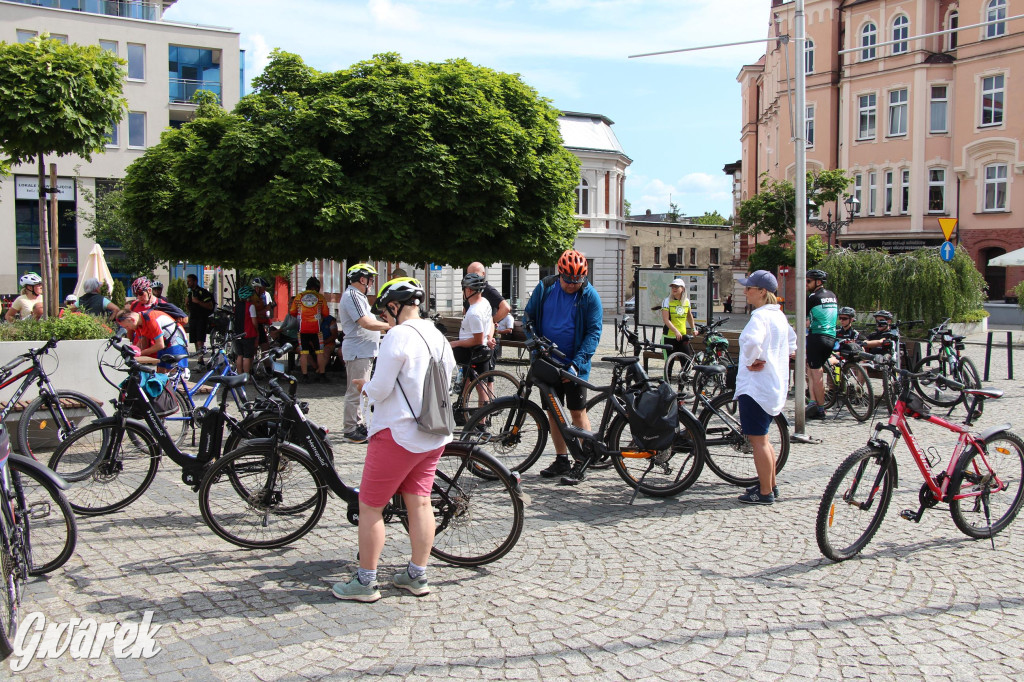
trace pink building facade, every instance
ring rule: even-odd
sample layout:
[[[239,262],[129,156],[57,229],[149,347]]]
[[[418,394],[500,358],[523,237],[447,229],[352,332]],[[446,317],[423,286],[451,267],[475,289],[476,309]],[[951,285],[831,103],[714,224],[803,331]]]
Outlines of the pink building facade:
[[[855,220],[838,235],[838,243],[854,248],[882,248],[895,251],[938,245],[944,240],[937,218],[958,218],[958,233],[952,237],[966,248],[989,284],[989,299],[998,300],[1024,277],[1024,268],[990,268],[986,261],[1002,253],[1024,247],[1024,157],[1020,146],[1024,128],[1024,107],[1016,94],[1024,84],[1024,19],[1012,18],[1024,12],[1024,0],[806,0],[807,69],[806,126],[808,170],[842,168],[854,179],[851,191],[860,203]],[[762,60],[739,71],[743,106],[741,199],[755,194],[762,174],[793,180],[795,173],[790,87],[796,66],[794,43],[771,42]],[[772,1],[772,35],[792,35],[793,2]],[[955,33],[916,39],[912,36],[958,28]]]

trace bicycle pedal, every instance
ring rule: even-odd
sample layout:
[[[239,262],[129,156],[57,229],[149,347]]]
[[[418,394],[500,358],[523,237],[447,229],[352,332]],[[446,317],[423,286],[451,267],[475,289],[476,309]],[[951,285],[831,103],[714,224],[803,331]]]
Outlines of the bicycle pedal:
[[[900,517],[906,520],[916,522],[914,523],[919,523],[921,518],[921,513],[910,509],[905,509],[900,512]]]

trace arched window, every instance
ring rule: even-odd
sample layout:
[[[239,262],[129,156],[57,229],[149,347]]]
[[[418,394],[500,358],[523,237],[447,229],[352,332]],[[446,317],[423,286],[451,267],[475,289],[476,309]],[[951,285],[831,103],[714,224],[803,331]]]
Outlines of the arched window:
[[[587,181],[581,177],[580,182],[576,189],[577,196],[576,209],[576,215],[589,215],[589,187]]]
[[[810,39],[805,39],[805,73],[810,74],[814,72],[814,42]]]
[[[959,22],[958,11],[953,10],[949,15],[946,29],[953,31],[948,34],[948,49],[953,50],[957,49],[958,43],[958,34],[956,30]]]
[[[994,21],[999,23],[990,24],[985,27],[986,31],[985,35],[986,39],[998,37],[1005,35],[1006,31],[1006,25],[1004,21],[1006,18],[1006,0],[990,0],[987,5],[986,16],[986,21]]]
[[[893,43],[892,48],[892,54],[902,54],[908,52],[909,19],[904,15],[900,15],[893,21],[892,36],[892,40],[897,42]]]
[[[877,28],[875,24],[870,22],[861,29],[861,48],[862,46],[861,60],[868,60],[876,58],[876,50],[875,46],[877,42]]]

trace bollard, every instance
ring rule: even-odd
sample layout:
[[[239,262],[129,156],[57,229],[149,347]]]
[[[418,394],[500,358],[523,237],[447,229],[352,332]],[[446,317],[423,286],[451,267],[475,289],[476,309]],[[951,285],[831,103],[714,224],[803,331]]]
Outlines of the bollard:
[[[989,381],[991,349],[993,337],[993,332],[989,331],[987,335],[983,379],[984,383]]]
[[[1013,380],[1012,342],[1012,331],[1006,331],[1007,343],[1007,369],[1008,379]]]

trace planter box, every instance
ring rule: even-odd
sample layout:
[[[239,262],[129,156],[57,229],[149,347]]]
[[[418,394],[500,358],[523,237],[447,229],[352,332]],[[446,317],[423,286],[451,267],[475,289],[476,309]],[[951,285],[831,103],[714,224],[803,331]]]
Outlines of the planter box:
[[[1024,326],[1024,312],[1016,304],[1002,303],[984,303],[984,309],[991,314],[988,319],[991,325],[997,327],[1019,327]]]
[[[960,335],[969,336],[973,334],[984,333],[988,332],[988,322],[989,318],[983,318],[980,322],[972,323],[950,323],[951,332],[955,335]]]

